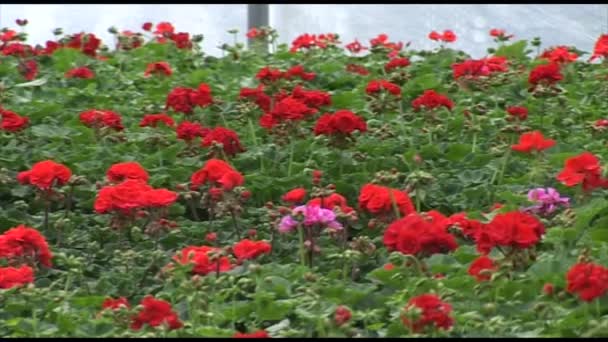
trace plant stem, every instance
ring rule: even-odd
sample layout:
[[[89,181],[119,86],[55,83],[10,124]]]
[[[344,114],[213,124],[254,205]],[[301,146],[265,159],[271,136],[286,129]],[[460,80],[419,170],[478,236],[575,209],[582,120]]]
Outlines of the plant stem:
[[[294,144],[293,138],[290,142],[289,156],[288,171],[287,176],[289,177],[291,176],[293,160],[294,148]]]
[[[192,198],[191,197],[189,201],[188,199],[188,203],[192,212],[193,218],[194,216],[195,221],[200,221],[200,219],[197,213],[196,207],[194,203],[194,199]]]
[[[300,258],[301,264],[302,266],[306,266],[306,258],[304,244],[304,227],[300,224],[298,231],[299,239]]]
[[[236,216],[233,210],[231,210],[232,223],[233,223],[234,230],[236,235],[239,240],[241,239],[240,228],[237,221]]]
[[[48,232],[49,218],[50,202],[51,201],[45,198],[44,203],[44,212],[43,225],[45,232]]]

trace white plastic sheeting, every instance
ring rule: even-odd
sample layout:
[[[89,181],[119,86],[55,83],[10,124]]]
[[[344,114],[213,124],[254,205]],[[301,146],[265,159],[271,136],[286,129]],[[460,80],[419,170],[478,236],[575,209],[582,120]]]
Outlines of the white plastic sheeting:
[[[410,5],[342,5],[270,5],[270,24],[280,32],[280,41],[289,43],[301,33],[340,33],[342,42],[347,43],[356,38],[366,44],[379,33],[387,33],[392,41],[411,42],[414,49],[430,48],[437,45],[427,38],[429,31],[436,30],[452,29],[459,38],[451,47],[464,50],[476,57],[485,55],[487,47],[492,46],[492,38],[487,34],[491,28],[501,28],[515,35],[515,39],[529,39],[540,35],[544,47],[556,45],[572,45],[589,52],[598,36],[608,31],[608,5]],[[178,31],[204,35],[203,47],[206,53],[217,55],[222,53],[216,47],[225,42],[232,42],[233,38],[227,31],[236,27],[240,31],[239,40],[245,42],[244,34],[247,29],[247,5],[83,5],[62,4],[58,5],[0,5],[0,27],[8,26],[15,27],[14,19],[28,19],[30,23],[27,28],[31,44],[42,43],[53,38],[51,31],[57,27],[62,27],[67,34],[83,31],[92,32],[111,44],[111,36],[106,29],[114,25],[120,30],[139,30],[142,23],[166,21],[172,22]]]

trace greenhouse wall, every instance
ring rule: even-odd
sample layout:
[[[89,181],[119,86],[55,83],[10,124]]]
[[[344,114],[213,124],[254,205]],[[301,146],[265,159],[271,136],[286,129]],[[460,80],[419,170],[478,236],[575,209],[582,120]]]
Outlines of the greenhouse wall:
[[[411,42],[411,48],[418,49],[430,48],[435,44],[426,37],[431,30],[452,29],[459,38],[452,46],[466,51],[475,57],[483,56],[492,40],[487,31],[493,28],[501,28],[514,35],[516,39],[530,39],[537,36],[542,37],[544,47],[558,45],[573,45],[584,51],[590,51],[595,41],[600,34],[608,31],[608,5],[558,5],[270,5],[270,25],[278,30],[281,42],[290,42],[301,33],[338,33],[345,44],[356,38],[365,43],[380,33],[387,33],[392,41]],[[227,31],[236,28],[240,31],[239,40],[244,41],[244,33],[247,29],[247,5],[172,5],[0,5],[0,26],[14,26],[14,19],[25,18],[30,21],[27,30],[30,35],[30,43],[41,43],[53,37],[50,28],[62,27],[67,34],[83,30],[93,32],[107,42],[111,37],[107,30],[111,25],[121,29],[138,30],[143,22],[171,21],[178,31],[204,35],[203,49],[209,54],[220,55],[221,51],[216,47],[225,42],[232,42],[233,38]]]

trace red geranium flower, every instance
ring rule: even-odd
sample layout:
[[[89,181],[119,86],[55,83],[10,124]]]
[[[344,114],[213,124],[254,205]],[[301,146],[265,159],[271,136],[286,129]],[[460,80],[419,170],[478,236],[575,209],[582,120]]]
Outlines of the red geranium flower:
[[[102,304],[102,310],[108,309],[113,310],[117,310],[121,308],[122,307],[129,309],[130,307],[128,300],[124,297],[122,297],[115,299],[110,297],[105,299]]]
[[[75,78],[90,79],[95,77],[95,75],[93,71],[87,67],[77,67],[79,68],[74,68],[66,72],[65,75],[66,78]]]
[[[563,75],[561,74],[559,64],[555,63],[549,63],[551,64],[540,65],[536,66],[529,74],[528,82],[534,87],[530,88],[533,89],[540,84],[553,85],[559,81],[563,79]]]
[[[428,35],[429,39],[437,41],[442,40],[440,41],[447,42],[452,42],[456,41],[457,38],[453,31],[449,30],[446,30],[441,34],[435,31],[433,31]]]
[[[504,57],[490,57],[477,60],[470,59],[460,63],[452,64],[453,74],[454,79],[458,79],[462,77],[472,78],[476,78],[484,76],[489,76],[498,72],[506,72],[508,69],[507,59]]]
[[[33,269],[29,266],[23,265],[18,268],[12,267],[0,267],[0,289],[7,289],[12,288],[17,286],[21,286],[29,283],[33,283],[34,277]]]
[[[368,49],[367,47],[362,46],[360,42],[357,40],[354,41],[346,45],[345,44],[345,48],[349,50],[350,52],[355,53],[355,54]]]
[[[363,66],[361,65],[352,64],[348,64],[346,67],[346,71],[364,76],[369,75],[370,72]]]
[[[379,93],[383,89],[387,91],[395,96],[401,96],[401,88],[397,85],[388,81],[384,80],[373,80],[368,83],[366,90],[366,94],[373,95]]]
[[[142,25],[142,29],[145,31],[151,31],[151,30],[153,26],[154,25],[150,22],[147,22]]]
[[[310,200],[307,204],[309,206],[318,206],[322,208],[332,210],[336,207],[340,208],[340,211],[347,214],[355,210],[349,206],[348,207],[347,201],[345,197],[337,193],[333,193],[328,196],[321,198],[317,197]],[[319,179],[320,175],[319,178],[313,178],[313,184],[315,179]]]
[[[183,87],[176,87],[168,94],[166,102],[166,109],[171,108],[176,112],[187,114],[191,114],[195,106],[205,107],[213,103],[210,87],[206,84],[202,83],[197,90]]]
[[[475,277],[478,282],[487,281],[491,279],[491,274],[485,273],[489,271],[493,272],[497,270],[497,268],[493,260],[486,255],[482,255],[473,261],[470,266],[468,270],[468,274]]]
[[[284,77],[284,74],[280,69],[276,68],[265,67],[261,69],[258,72],[255,77],[265,83],[274,82]]]
[[[107,110],[102,110],[92,109],[87,111],[81,112],[79,118],[82,123],[87,127],[96,128],[107,127],[120,131],[124,129],[124,127],[122,124],[120,115],[114,112]]]
[[[306,118],[317,112],[317,110],[306,105],[303,101],[299,100],[292,96],[289,96],[277,102],[271,111],[264,114],[260,119],[260,125],[266,129],[270,129],[280,123],[287,121],[298,121]]]
[[[239,94],[239,98],[252,98],[262,111],[270,111],[271,97],[267,95],[264,91],[264,85],[260,84],[257,88],[242,88]]]
[[[599,160],[596,156],[589,152],[584,152],[577,156],[569,158],[565,161],[564,169],[557,175],[557,180],[566,186],[571,187],[582,183],[583,191],[590,191],[596,188],[608,185],[607,184],[607,180],[602,178],[602,172]]]
[[[513,37],[515,35],[506,35],[505,30],[501,29],[494,28],[489,31],[490,36],[498,38],[503,40],[507,40]]]
[[[48,267],[52,266],[51,260],[53,256],[50,250],[47,242],[43,235],[38,230],[22,225],[9,229],[0,236],[0,258],[17,259],[24,258],[32,258],[41,264]]]
[[[161,35],[174,33],[175,29],[173,25],[171,23],[167,22],[161,22],[157,24],[156,29],[153,33],[156,34]]]
[[[388,72],[392,71],[393,69],[402,68],[406,67],[410,65],[410,63],[409,59],[405,58],[395,58],[389,61],[384,67],[385,71]]]
[[[528,116],[528,109],[524,107],[520,106],[511,106],[506,108],[507,113],[512,117],[510,118],[516,118],[522,121],[526,120]]]
[[[425,109],[432,110],[438,108],[442,106],[450,110],[454,107],[454,103],[446,96],[438,93],[433,90],[425,90],[423,94],[411,102],[415,111],[419,111],[423,108]]]
[[[147,171],[137,162],[123,162],[114,164],[109,168],[106,174],[108,181],[114,183],[119,183],[124,181],[128,179],[135,179],[147,182],[149,178]]]
[[[23,116],[19,116],[17,113],[4,109],[0,106],[0,129],[4,130],[8,132],[17,132],[22,130],[27,127],[29,122],[29,118]]]
[[[303,188],[298,188],[291,190],[282,196],[282,200],[286,202],[289,202],[294,204],[301,203],[304,199],[305,198],[307,193],[305,189]]]
[[[158,127],[156,126],[160,123],[164,123],[167,127],[174,127],[175,123],[173,119],[167,115],[165,114],[146,114],[142,119],[139,124],[140,127]]]
[[[565,64],[573,62],[577,60],[578,56],[575,52],[570,52],[568,46],[558,46],[545,50],[540,57],[548,60],[553,63],[561,64]]]
[[[427,326],[431,326],[435,328],[440,328],[446,330],[452,326],[454,321],[450,314],[452,308],[450,304],[442,301],[437,295],[431,294],[425,294],[411,298],[406,307],[408,311],[416,308],[422,311],[421,315],[418,319],[411,321],[406,317],[402,318],[404,325],[405,325],[415,332],[420,332]]]
[[[211,159],[206,162],[205,166],[191,176],[191,188],[196,189],[205,184],[209,183],[220,186],[226,191],[231,191],[234,187],[242,185],[244,183],[244,179],[242,175],[231,167],[230,165],[222,160],[216,159]]]
[[[241,333],[239,332],[235,333],[233,337],[236,338],[270,338],[269,334],[264,330],[258,330],[258,331],[251,333]]]
[[[231,263],[228,257],[224,256],[219,257],[217,260],[211,260],[209,254],[221,251],[220,248],[205,246],[195,247],[197,246],[190,246],[185,248],[177,255],[172,259],[176,262],[183,265],[192,264],[194,265],[192,272],[196,274],[203,275],[219,271],[220,272],[227,272],[235,266]]]
[[[133,319],[131,326],[131,329],[135,330],[139,330],[146,324],[152,327],[160,326],[162,324],[166,324],[170,330],[181,328],[184,324],[179,320],[179,316],[171,309],[171,304],[166,301],[156,299],[149,295],[142,300],[140,304],[143,308]]]
[[[525,213],[514,211],[516,212],[499,213],[488,224],[484,225],[482,229],[478,229],[475,236],[475,240],[477,244],[477,250],[481,253],[488,254],[494,246],[502,246],[522,249],[529,248],[537,244],[540,240],[545,231],[544,225],[535,216]]]
[[[552,147],[556,145],[556,141],[552,139],[545,139],[541,132],[537,130],[533,131],[524,133],[520,136],[519,143],[511,146],[512,150],[525,153],[529,153],[533,151],[539,152]]]
[[[572,294],[577,294],[581,300],[589,302],[604,295],[608,289],[608,269],[600,265],[589,263],[578,263],[571,267],[566,276],[567,284],[567,291]]]
[[[19,71],[26,80],[31,81],[37,76],[38,72],[38,65],[36,61],[34,60],[27,60],[29,61],[22,62],[19,64],[18,69]]]
[[[375,215],[389,215],[394,213],[394,205],[403,217],[416,211],[415,210],[410,198],[405,192],[390,188],[373,184],[366,184],[361,189],[359,199],[359,206],[369,212]]]
[[[21,172],[17,176],[17,180],[22,184],[29,184],[37,187],[42,190],[48,190],[54,186],[61,186],[66,184],[72,176],[72,172],[69,168],[62,164],[57,163],[51,160],[46,160],[34,164],[30,170]]]
[[[213,145],[213,143],[219,143],[223,145],[223,149],[224,153],[228,156],[233,156],[237,154],[246,151],[241,145],[238,134],[234,131],[223,127],[216,127],[207,133],[204,137],[202,141],[201,146],[205,147],[209,147]]]
[[[250,259],[254,259],[263,254],[269,254],[271,250],[271,245],[264,241],[254,241],[247,239],[243,239],[235,244],[232,249],[236,257],[239,261]]]
[[[342,134],[349,137],[356,129],[360,132],[367,132],[367,125],[365,120],[348,110],[339,110],[332,114],[330,113],[326,113],[319,118],[314,128],[315,135],[329,135]]]
[[[593,54],[590,58],[589,61],[593,61],[595,59],[599,57],[608,58],[608,34],[602,34],[598,39],[595,44]]]
[[[287,70],[283,75],[285,78],[290,79],[294,77],[298,77],[302,79],[303,80],[308,81],[313,80],[316,76],[317,75],[313,72],[306,72],[304,71],[304,67],[301,65],[296,65]]]
[[[335,322],[337,326],[341,326],[351,320],[352,314],[349,309],[341,305],[336,308],[334,315],[334,322]]]
[[[143,76],[148,77],[153,74],[157,74],[161,75],[170,76],[172,75],[172,70],[170,66],[167,62],[155,62],[153,63],[149,63],[146,68],[146,69]]]
[[[246,34],[247,38],[253,39],[254,38],[263,36],[263,32],[254,27],[252,27]]]
[[[96,212],[102,214],[113,211],[117,211],[130,216],[134,209],[140,208],[145,206],[142,199],[144,193],[153,190],[153,188],[140,179],[128,179],[117,185],[103,187],[99,192],[94,203],[94,208]]]
[[[191,142],[193,140],[198,137],[204,137],[210,130],[210,129],[202,127],[200,124],[187,121],[183,121],[176,127],[177,138],[183,140],[187,142]]]

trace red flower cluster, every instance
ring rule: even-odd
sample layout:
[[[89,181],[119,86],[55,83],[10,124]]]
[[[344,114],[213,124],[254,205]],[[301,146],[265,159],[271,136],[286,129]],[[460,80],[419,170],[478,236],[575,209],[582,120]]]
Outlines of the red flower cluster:
[[[280,123],[288,121],[299,121],[305,119],[313,114],[317,113],[317,109],[308,107],[303,101],[297,99],[293,96],[288,96],[279,101],[270,112],[267,112],[261,117],[259,122],[261,126],[267,129],[271,129]]]
[[[37,76],[38,72],[38,65],[36,61],[34,60],[27,60],[29,61],[25,61],[21,62],[18,66],[18,69],[21,74],[26,80],[31,81]]]
[[[572,266],[566,275],[567,285],[567,291],[572,294],[577,294],[581,300],[589,302],[604,295],[608,290],[608,269],[600,265],[589,263],[579,263]]]
[[[593,55],[590,57],[589,61],[593,61],[595,59],[599,57],[608,58],[608,34],[602,34],[598,39],[595,44],[594,47]]]
[[[166,301],[157,299],[149,295],[149,296],[144,297],[140,304],[143,308],[133,319],[131,325],[131,329],[135,330],[139,330],[146,324],[152,327],[154,327],[166,324],[170,330],[181,328],[183,324],[180,320],[178,315],[172,309],[171,304]]]
[[[394,58],[403,47],[403,43],[401,42],[397,43],[391,42],[388,41],[388,35],[384,34],[379,34],[377,37],[370,40],[370,44],[372,48],[374,47],[378,47],[380,46],[385,48],[391,50],[391,52],[389,52],[389,58]]]
[[[191,187],[193,190],[198,188],[205,184],[209,183],[213,186],[218,186],[227,191],[231,191],[234,187],[242,185],[244,183],[244,179],[242,175],[228,164],[222,160],[216,159],[211,159],[206,162],[203,168],[193,174],[191,178]]]
[[[69,48],[81,50],[85,54],[94,57],[97,55],[97,51],[101,44],[101,40],[97,38],[94,34],[79,33],[72,36],[65,46]]]
[[[395,58],[391,60],[386,64],[385,64],[384,68],[386,72],[389,72],[395,69],[402,68],[406,67],[410,65],[410,62],[408,58],[402,57],[404,58]]]
[[[511,116],[507,119],[509,120],[518,119],[522,121],[526,120],[528,116],[528,109],[524,107],[520,106],[511,106],[506,108],[507,113]]]
[[[337,35],[330,33],[326,34],[314,35],[307,34],[303,34],[297,37],[292,43],[290,50],[293,53],[301,49],[310,49],[314,47],[324,49],[328,47],[339,43]]]
[[[540,57],[541,58],[549,60],[552,63],[561,64],[565,64],[573,62],[578,59],[578,55],[574,52],[570,52],[568,46],[558,46],[545,50]]]
[[[192,49],[192,41],[190,40],[189,33],[182,32],[178,33],[175,33],[175,29],[171,23],[167,22],[161,22],[157,24],[156,29],[153,33],[157,36],[156,39],[159,43],[165,43],[168,39],[174,42],[177,48],[182,49]],[[152,29],[149,27],[148,31]],[[144,26],[144,30],[146,27]]]
[[[411,213],[415,212],[415,210],[411,200],[405,192],[374,184],[365,184],[361,189],[360,194],[358,199],[359,203],[359,207],[375,215],[389,215],[394,213],[394,208],[395,206],[402,216],[406,216]]]
[[[303,188],[297,188],[289,191],[282,196],[282,201],[287,202],[294,204],[302,203],[307,193],[305,189]]]
[[[485,255],[482,255],[473,261],[470,266],[468,270],[468,274],[475,277],[478,282],[487,281],[491,279],[491,274],[489,273],[496,271],[497,267],[492,259]]]
[[[511,146],[512,150],[525,153],[530,153],[534,151],[540,152],[551,147],[555,146],[556,141],[552,139],[545,139],[543,135],[540,131],[536,130],[535,131],[523,133],[519,139],[519,143]]]
[[[247,239],[243,239],[235,244],[232,248],[234,254],[240,262],[241,261],[250,259],[254,259],[263,254],[269,254],[271,250],[271,246],[268,242],[262,241],[254,241]]]
[[[233,156],[237,154],[246,151],[241,145],[239,138],[236,132],[232,130],[222,127],[216,127],[208,132],[203,138],[202,141],[201,146],[205,147],[209,147],[213,145],[213,143],[218,143],[222,144],[224,153],[228,156]]]
[[[174,88],[167,96],[165,109],[171,108],[176,112],[187,114],[191,114],[194,107],[198,106],[203,108],[212,104],[213,102],[210,86],[202,82],[196,90],[191,88],[179,87]]]
[[[265,32],[254,27],[253,27],[246,33],[246,37],[250,39],[258,38],[262,38],[265,36]]]
[[[454,79],[458,79],[462,77],[473,78],[483,77],[499,72],[504,72],[508,71],[508,60],[504,57],[489,57],[478,60],[469,59],[461,63],[452,64],[453,75]]]
[[[94,208],[96,212],[102,214],[110,212],[118,212],[127,215],[132,215],[135,209],[145,208],[166,207],[172,204],[177,200],[179,194],[165,189],[155,189],[140,179],[128,179],[117,185],[105,186],[99,191],[94,204]]]
[[[106,176],[109,182],[114,183],[120,183],[128,179],[140,180],[147,183],[149,176],[146,170],[137,162],[123,162],[114,164],[107,170]]]
[[[369,75],[370,72],[363,66],[362,65],[352,64],[348,64],[346,67],[346,71],[349,72],[358,74],[364,76]]]
[[[351,320],[352,314],[349,309],[341,305],[336,308],[334,315],[334,321],[337,326],[341,326]]]
[[[506,35],[506,34],[505,30],[501,29],[494,28],[489,31],[490,36],[500,39],[498,40],[508,40],[513,37],[515,36],[513,35]]]
[[[420,332],[427,326],[431,326],[435,328],[440,328],[446,330],[452,326],[454,321],[450,314],[452,310],[451,305],[441,300],[437,295],[431,294],[424,294],[410,299],[405,309],[408,311],[416,308],[422,311],[421,315],[418,319],[411,321],[406,317],[402,317],[403,324],[415,332]]]
[[[30,170],[21,172],[17,176],[17,180],[22,184],[28,184],[36,187],[42,190],[49,190],[54,186],[61,186],[66,184],[72,176],[72,172],[69,168],[62,164],[57,163],[51,160],[46,160],[34,164]]]
[[[456,41],[457,37],[452,30],[444,30],[443,34],[433,31],[429,34],[428,38],[435,41],[452,42]]]
[[[24,285],[28,283],[33,283],[34,279],[34,273],[32,268],[28,266],[24,265],[17,268],[13,267],[0,267],[0,289],[7,289],[15,287]]]
[[[87,79],[91,79],[95,77],[95,73],[90,69],[87,67],[78,67],[70,70],[65,73],[65,77],[68,78],[76,78]]]
[[[361,43],[357,40],[345,45],[345,48],[352,53],[358,53],[364,50],[367,50],[368,48],[361,45]]]
[[[252,333],[243,333],[239,332],[235,333],[233,337],[236,338],[270,338],[269,334],[264,330],[263,329]]]
[[[221,252],[220,248],[205,246],[195,247],[197,246],[190,246],[185,248],[177,255],[172,259],[176,262],[183,265],[191,264],[195,265],[192,270],[193,274],[204,275],[214,272],[225,272],[231,270],[234,266],[226,256],[222,256],[215,260],[211,260],[210,255],[209,257],[210,252]]]
[[[412,213],[390,224],[384,234],[383,242],[389,251],[397,251],[404,254],[420,256],[429,256],[433,254],[449,252],[455,250],[458,246],[456,239],[452,235],[448,233],[449,221],[445,216],[435,211],[431,211],[423,215],[416,213]]]
[[[449,111],[454,107],[454,103],[446,96],[438,93],[433,90],[425,90],[423,94],[417,98],[412,101],[412,105],[415,111],[418,111],[422,109],[433,110],[440,107],[446,107]]]
[[[602,177],[602,172],[599,160],[596,156],[589,152],[584,152],[579,155],[574,157],[568,158],[565,162],[564,168],[557,176],[557,180],[569,187],[571,187],[581,183],[584,191],[591,191],[599,187],[604,187],[608,186],[608,180]]]
[[[107,298],[103,301],[102,306],[102,310],[107,310],[105,309],[114,310],[118,310],[123,307],[129,309],[130,307],[128,300],[124,297],[121,297],[117,299],[109,298]]]
[[[37,230],[23,225],[19,225],[4,232],[0,237],[0,258],[6,258],[12,261],[20,261],[24,258],[36,261],[45,266],[49,267],[53,266],[51,260],[53,256],[50,250],[47,242],[43,235]]]
[[[163,62],[158,62],[150,63],[148,64],[144,73],[144,76],[147,77],[154,74],[156,75],[160,75],[171,76],[173,72],[169,64],[169,63],[162,61]]]
[[[298,77],[303,80],[308,81],[313,80],[317,75],[313,72],[305,72],[303,65],[296,65],[285,71],[275,68],[265,67],[259,70],[260,71],[256,74],[256,78],[265,83],[271,83],[277,81],[281,79],[292,79]]]
[[[26,128],[29,122],[29,118],[21,116],[14,112],[5,109],[0,106],[0,129],[4,130],[8,132],[18,132]]]
[[[545,232],[544,224],[535,217],[529,214],[516,211],[513,212],[499,213],[487,224],[483,225],[473,234],[477,245],[477,250],[483,254],[487,254],[496,246],[510,247],[514,248],[523,249],[531,247],[537,244]]]
[[[111,128],[117,131],[121,131],[125,128],[122,124],[122,120],[120,115],[112,111],[106,110],[102,110],[92,109],[87,111],[81,112],[79,117],[81,122],[88,127],[98,129],[98,128],[107,127]]]
[[[159,114],[148,114],[143,117],[139,124],[140,127],[152,127],[156,128],[159,123],[163,123],[168,127],[174,127],[175,123],[173,119],[167,115],[163,113]]]
[[[318,206],[325,209],[334,210],[334,208],[338,207],[342,213],[346,213],[347,214],[354,211],[354,209],[348,205],[345,197],[337,193],[333,193],[328,196],[321,198],[317,197],[310,200],[307,204],[309,206]]]
[[[533,90],[538,84],[553,85],[564,78],[561,73],[559,64],[555,63],[549,63],[551,64],[540,65],[536,66],[529,74],[528,82],[534,87],[530,88]]]
[[[367,132],[367,125],[364,119],[356,115],[352,112],[348,110],[339,110],[332,114],[328,113],[320,116],[314,128],[315,135],[329,135],[342,134],[349,137],[356,129],[360,132]]]
[[[176,128],[177,138],[185,141],[189,143],[196,138],[200,137],[204,137],[210,130],[210,129],[204,127],[197,123],[193,123],[188,121],[182,121]]]
[[[399,97],[401,94],[401,88],[397,85],[388,81],[384,80],[371,80],[366,87],[366,93],[373,96],[374,95],[381,92],[383,89],[387,91],[393,95]]]
[[[260,84],[257,88],[242,88],[239,94],[239,98],[244,98],[253,99],[260,109],[266,112],[270,110],[271,101],[271,97],[267,95],[264,91],[264,85]]]
[[[299,100],[308,106],[312,107],[317,109],[323,106],[331,105],[331,95],[326,92],[318,90],[309,90],[305,89],[298,85],[293,90],[290,96],[297,100]],[[280,93],[276,95],[278,101],[289,96],[283,93]]]

